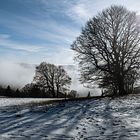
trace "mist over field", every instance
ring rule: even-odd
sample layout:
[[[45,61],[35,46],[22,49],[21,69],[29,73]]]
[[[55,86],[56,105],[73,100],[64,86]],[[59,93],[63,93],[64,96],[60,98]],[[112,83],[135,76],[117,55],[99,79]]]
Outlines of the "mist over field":
[[[0,62],[0,84],[5,86],[10,85],[14,87],[22,88],[25,85],[32,82],[35,72],[35,64],[19,63],[10,62],[6,61],[8,62]],[[96,88],[94,89],[85,88],[81,83],[80,85],[79,79],[80,75],[78,71],[78,67],[75,65],[63,65],[64,69],[65,69],[72,79],[72,83],[71,84],[70,89],[77,90],[78,94],[81,96],[86,96],[90,90],[91,94],[92,95],[98,95],[100,94],[100,90]]]
[[[26,84],[31,82],[35,71],[35,69],[33,65],[25,64],[19,63],[21,64],[10,62],[6,61],[8,62],[0,62],[0,84],[5,86],[10,85],[14,87],[18,87],[21,88]]]

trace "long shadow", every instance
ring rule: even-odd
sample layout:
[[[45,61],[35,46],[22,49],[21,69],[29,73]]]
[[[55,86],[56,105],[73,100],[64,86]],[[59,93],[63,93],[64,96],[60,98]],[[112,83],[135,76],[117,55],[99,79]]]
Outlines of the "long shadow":
[[[137,115],[139,115],[140,111],[138,111],[139,107],[135,107],[132,103],[132,106],[129,106],[129,99],[127,102],[123,102],[126,100],[120,100],[118,98],[118,101],[108,98],[103,101],[104,107],[104,109],[102,108],[100,108],[104,110],[98,110],[99,111],[99,115],[98,117],[102,120],[98,127],[100,130],[97,131],[100,132],[98,135],[93,134],[93,135],[85,138],[90,139],[97,139],[95,138],[106,139],[112,140],[119,139],[129,139],[127,138],[135,139],[139,134],[140,128],[136,127],[137,128],[133,128],[136,126],[129,126],[132,124],[128,124],[128,122],[127,121],[133,116],[135,119]],[[117,104],[119,105],[115,105],[115,103]],[[134,131],[135,133],[135,134],[133,133]],[[134,116],[135,114],[136,116]]]
[[[8,113],[8,115],[12,115],[11,117],[2,118],[2,113],[1,115],[0,124],[2,121],[3,127],[1,124],[0,129],[0,135],[2,135],[8,133],[13,133],[16,135],[21,134],[21,133],[25,135],[30,135],[30,133],[34,133],[37,136],[42,135],[42,133],[46,132],[45,134],[47,135],[55,133],[55,131],[56,131],[62,128],[63,130],[63,134],[66,134],[72,130],[77,124],[80,120],[82,115],[83,115],[84,111],[83,106],[82,108],[81,103],[79,103],[72,101],[74,102],[64,103],[62,105],[58,105],[53,107],[49,109],[45,112],[27,112],[24,114],[23,114],[18,118],[17,118],[13,115],[12,114],[12,112]],[[4,116],[6,116],[6,114],[4,111]],[[26,127],[26,126],[30,126],[31,127]],[[19,132],[20,129],[20,134]],[[28,131],[30,132],[29,134]]]
[[[6,112],[1,112],[0,117],[0,135],[4,137],[4,134],[9,134],[9,137],[13,135],[15,136],[15,138],[19,136],[23,137],[27,136],[33,138],[31,137],[37,138],[44,137],[51,136],[53,140],[54,139],[74,139],[74,136],[73,136],[68,133],[73,132],[73,131],[76,127],[78,125],[82,122],[82,119],[87,119],[88,121],[88,116],[95,120],[95,124],[93,124],[93,130],[88,130],[93,132],[88,136],[84,136],[85,139],[94,139],[98,138],[105,139],[122,139],[126,137],[134,130],[129,127],[127,128],[128,123],[125,120],[125,116],[122,116],[126,114],[128,118],[131,118],[133,114],[138,115],[139,115],[140,111],[139,110],[139,106],[136,107],[132,106],[125,105],[120,102],[121,106],[116,106],[115,103],[117,104],[118,102],[109,98],[105,98],[107,99],[101,99],[85,101],[72,101],[66,102],[59,104],[57,104],[51,107],[41,108],[37,111],[34,111],[30,110],[27,112],[22,113],[21,116],[16,117],[16,112],[9,111],[6,115]],[[131,113],[127,111],[130,109]],[[138,129],[134,129],[138,131],[139,131],[139,127]],[[96,121],[101,120],[98,122]]]

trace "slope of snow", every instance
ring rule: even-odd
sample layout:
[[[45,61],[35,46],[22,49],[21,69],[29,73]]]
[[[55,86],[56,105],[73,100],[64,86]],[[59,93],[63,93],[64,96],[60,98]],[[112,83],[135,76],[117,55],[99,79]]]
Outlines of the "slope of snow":
[[[98,139],[105,140],[138,140],[140,135],[140,95],[135,95],[134,98],[131,94],[131,96],[114,99],[112,100],[108,98],[100,99],[96,99],[98,100],[93,99],[82,101],[76,101],[45,106],[38,106],[15,108],[17,107],[0,107],[0,139],[4,140],[19,139],[29,139],[64,140],[100,140]]]

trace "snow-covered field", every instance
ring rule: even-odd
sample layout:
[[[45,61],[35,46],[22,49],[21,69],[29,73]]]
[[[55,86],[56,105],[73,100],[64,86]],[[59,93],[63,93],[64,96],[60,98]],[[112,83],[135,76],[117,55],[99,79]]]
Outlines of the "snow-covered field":
[[[58,98],[0,98],[0,107],[8,106],[19,105],[30,103],[34,102],[47,101],[54,100],[58,100]],[[60,98],[59,98],[60,100],[62,99]]]
[[[19,107],[0,107],[0,139],[5,140],[17,139],[16,140],[34,139],[41,140],[39,139],[52,140],[111,140],[140,140],[140,95],[135,95],[134,98],[131,94],[131,96],[114,99],[112,100],[108,98],[100,99],[96,99],[98,100],[93,99],[82,101],[73,101],[69,102],[45,106]]]

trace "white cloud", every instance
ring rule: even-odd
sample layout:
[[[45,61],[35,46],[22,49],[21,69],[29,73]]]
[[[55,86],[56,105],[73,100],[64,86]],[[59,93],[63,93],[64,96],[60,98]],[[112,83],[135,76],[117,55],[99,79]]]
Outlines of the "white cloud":
[[[58,47],[55,51],[48,53],[48,54],[45,60],[48,62],[60,65],[63,64],[63,65],[66,64],[74,64],[74,59],[73,61],[74,55],[73,51],[69,48],[62,47],[60,48]]]
[[[140,1],[138,0],[116,0],[118,1],[114,0],[106,0],[108,1],[104,0],[101,1],[97,0],[77,0],[76,3],[72,4],[69,5],[69,9],[66,12],[67,16],[68,16],[72,19],[77,23],[78,23],[83,26],[87,20],[91,18],[97,14],[99,12],[106,8],[110,7],[112,5],[122,5],[129,9],[129,10],[136,11],[139,15],[140,13]]]
[[[74,19],[74,20],[78,22],[85,23],[85,21],[87,21],[90,17],[91,19],[92,15],[90,9],[87,7],[86,6],[84,3],[79,3],[75,5],[74,5],[69,9],[67,13],[68,15],[69,16]]]

